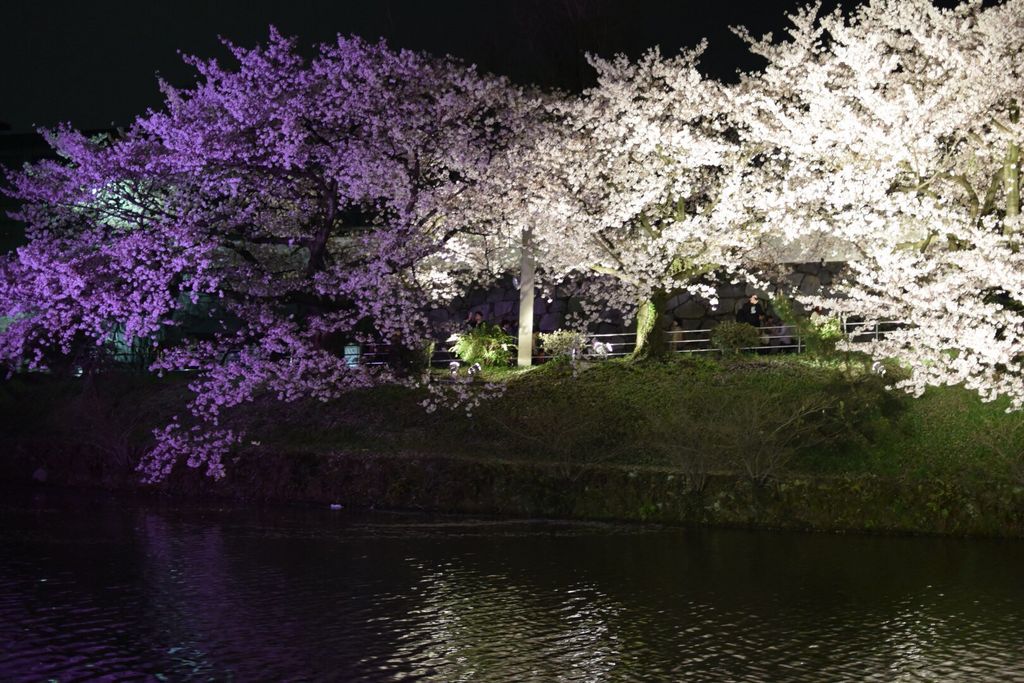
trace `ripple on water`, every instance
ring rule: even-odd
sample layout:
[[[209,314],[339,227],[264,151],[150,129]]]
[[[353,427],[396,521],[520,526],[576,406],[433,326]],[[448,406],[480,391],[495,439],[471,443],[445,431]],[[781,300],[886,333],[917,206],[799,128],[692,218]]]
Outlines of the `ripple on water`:
[[[39,506],[30,501],[2,509],[0,529],[0,680],[140,679],[525,680],[990,680],[1024,679],[1024,593],[1018,577],[1024,562],[1022,544],[1013,542],[841,537],[725,531],[688,531],[588,524],[575,525],[383,516],[362,519],[302,511],[201,513],[74,501]]]

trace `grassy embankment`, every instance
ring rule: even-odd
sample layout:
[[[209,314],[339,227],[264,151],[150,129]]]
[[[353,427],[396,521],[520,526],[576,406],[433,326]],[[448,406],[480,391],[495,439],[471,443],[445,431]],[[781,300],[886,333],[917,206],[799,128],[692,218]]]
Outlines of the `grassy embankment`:
[[[872,375],[855,359],[823,361],[791,357],[751,357],[725,360],[685,357],[662,363],[606,362],[574,372],[560,362],[525,371],[492,372],[489,379],[505,384],[504,396],[478,406],[470,419],[461,411],[425,412],[422,393],[398,387],[377,388],[331,403],[305,402],[284,406],[268,400],[235,412],[229,421],[247,429],[247,444],[224,483],[212,484],[184,473],[167,486],[253,497],[489,512],[834,529],[874,529],[960,533],[1024,534],[1024,420],[955,387],[932,389],[918,400],[885,390],[886,379]],[[33,378],[0,384],[0,412],[7,451],[23,473],[45,462],[51,477],[73,483],[92,478],[123,486],[134,478],[129,466],[147,446],[148,431],[178,409],[185,395],[183,381],[105,377],[91,383]]]

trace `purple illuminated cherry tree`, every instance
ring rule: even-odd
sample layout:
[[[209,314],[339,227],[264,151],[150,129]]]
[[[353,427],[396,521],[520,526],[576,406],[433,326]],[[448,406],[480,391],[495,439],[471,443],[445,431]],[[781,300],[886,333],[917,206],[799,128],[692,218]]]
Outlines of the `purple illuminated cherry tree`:
[[[27,224],[29,244],[0,262],[0,313],[9,323],[0,340],[0,361],[10,368],[42,369],[56,356],[108,344],[113,336],[142,342],[155,350],[154,371],[194,371],[189,413],[157,431],[157,445],[140,466],[147,480],[164,478],[181,458],[217,477],[224,475],[223,456],[241,436],[222,423],[223,410],[264,395],[287,401],[310,397],[327,400],[392,373],[348,366],[338,348],[344,341],[382,340],[415,352],[431,335],[425,311],[458,295],[467,281],[506,258],[519,234],[500,193],[486,189],[509,172],[511,144],[528,130],[529,100],[503,79],[482,75],[455,60],[389,49],[385,44],[341,37],[308,60],[299,55],[293,41],[272,30],[266,45],[248,49],[226,44],[238,65],[230,69],[214,61],[185,58],[199,72],[196,86],[182,90],[161,83],[166,100],[162,111],[149,111],[121,135],[92,140],[65,126],[47,134],[62,160],[41,162],[10,177],[11,194],[24,204],[18,217]],[[203,335],[175,334],[186,314],[206,317]]]

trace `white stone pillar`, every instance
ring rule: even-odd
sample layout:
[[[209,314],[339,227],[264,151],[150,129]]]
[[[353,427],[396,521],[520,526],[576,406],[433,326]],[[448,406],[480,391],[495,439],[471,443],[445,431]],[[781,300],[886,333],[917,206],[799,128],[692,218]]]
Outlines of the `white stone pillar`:
[[[517,365],[521,367],[528,367],[532,366],[535,286],[535,259],[532,251],[531,232],[528,227],[522,231],[521,256],[521,264],[519,292],[518,358]]]

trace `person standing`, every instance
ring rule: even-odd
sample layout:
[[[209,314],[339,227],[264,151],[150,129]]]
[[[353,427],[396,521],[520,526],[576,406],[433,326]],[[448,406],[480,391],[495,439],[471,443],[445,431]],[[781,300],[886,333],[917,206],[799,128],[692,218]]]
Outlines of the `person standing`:
[[[765,309],[760,302],[757,294],[752,294],[748,301],[744,303],[736,313],[736,322],[745,323],[753,326],[759,328],[763,326],[766,315]]]

